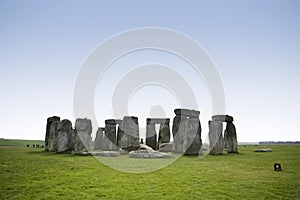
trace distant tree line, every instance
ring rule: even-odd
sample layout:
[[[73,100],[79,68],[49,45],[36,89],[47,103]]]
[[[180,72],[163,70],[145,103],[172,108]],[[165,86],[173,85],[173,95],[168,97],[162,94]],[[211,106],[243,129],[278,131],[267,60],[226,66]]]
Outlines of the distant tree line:
[[[300,141],[262,141],[260,142],[258,143],[260,144],[300,144]]]

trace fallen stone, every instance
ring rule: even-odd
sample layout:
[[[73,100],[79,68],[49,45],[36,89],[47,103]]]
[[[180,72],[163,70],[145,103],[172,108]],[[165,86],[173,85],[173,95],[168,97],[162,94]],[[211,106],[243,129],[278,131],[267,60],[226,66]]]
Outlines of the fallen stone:
[[[159,152],[172,152],[173,150],[173,143],[163,143],[159,145]]]
[[[88,152],[75,152],[75,155],[85,156],[89,156],[92,155]]]
[[[172,155],[168,153],[164,153],[155,151],[143,150],[135,150],[137,151],[132,151],[129,153],[129,157],[132,158],[136,158],[153,159],[169,159],[174,157]]]
[[[255,149],[254,152],[273,152],[273,149],[269,148],[265,148],[267,149]]]
[[[99,152],[90,152],[91,155],[95,156],[110,157],[117,157],[117,152],[113,151],[103,151]]]
[[[155,152],[155,150],[154,150],[150,147],[144,144],[140,144],[138,151],[139,150],[146,150],[151,152]]]

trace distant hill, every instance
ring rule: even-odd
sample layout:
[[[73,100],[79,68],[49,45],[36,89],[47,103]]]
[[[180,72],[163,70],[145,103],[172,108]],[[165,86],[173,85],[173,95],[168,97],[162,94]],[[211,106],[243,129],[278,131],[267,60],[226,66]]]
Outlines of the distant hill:
[[[28,144],[31,147],[33,147],[33,145],[37,145],[35,144],[42,146],[40,145],[44,145],[44,141],[38,140],[28,140],[12,139],[5,139],[1,138],[0,141],[0,147],[3,146],[8,146],[23,147],[27,147]]]

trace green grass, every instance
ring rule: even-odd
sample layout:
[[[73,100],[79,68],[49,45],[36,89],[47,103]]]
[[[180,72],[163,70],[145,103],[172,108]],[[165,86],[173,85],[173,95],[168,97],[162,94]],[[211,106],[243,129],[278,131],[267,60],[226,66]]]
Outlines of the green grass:
[[[219,156],[208,156],[201,158],[192,156],[186,157],[181,157],[168,166],[161,169],[147,173],[128,173],[110,168],[91,156],[81,156],[58,154],[50,152],[45,152],[40,149],[14,147],[0,148],[0,199],[300,199],[300,145],[275,145],[254,147],[256,146],[239,147],[240,154],[226,154]],[[122,167],[129,171],[143,163],[144,167],[161,162],[170,162],[163,160],[151,160],[131,159],[124,156],[114,158],[106,158],[102,159],[110,164],[128,165]],[[273,148],[274,152],[262,153],[254,153],[253,149],[266,147]],[[272,165],[276,162],[282,163],[283,172],[275,172]]]
[[[25,140],[9,139],[2,139],[1,137],[0,142],[0,147],[6,146],[23,147],[27,147],[27,145],[31,145],[29,146],[32,147],[32,145],[36,145],[36,144],[40,145],[44,145],[44,141],[36,140]]]

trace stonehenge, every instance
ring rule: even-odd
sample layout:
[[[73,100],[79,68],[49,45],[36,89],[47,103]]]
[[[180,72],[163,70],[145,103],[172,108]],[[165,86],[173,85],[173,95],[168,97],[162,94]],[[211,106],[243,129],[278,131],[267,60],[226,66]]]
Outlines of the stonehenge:
[[[215,155],[222,154],[224,149],[226,149],[228,153],[238,153],[238,145],[236,131],[235,125],[233,123],[233,117],[228,115],[213,115],[211,121],[209,121],[209,133],[210,149],[210,153],[211,155]],[[223,135],[223,122],[226,122],[226,128],[224,132],[224,138]]]
[[[50,126],[52,122],[56,121],[60,121],[60,117],[56,116],[51,116],[53,117],[49,117],[47,120],[46,130],[45,139],[45,150],[48,151],[49,151],[49,148],[50,138],[52,138],[52,136],[50,136]]]
[[[99,127],[96,133],[96,136],[94,144],[94,148],[95,150],[104,149],[104,144],[105,146],[104,140],[104,136],[105,128],[101,127]]]
[[[139,131],[138,118],[134,116],[125,116],[122,121],[121,130],[122,128],[122,134],[120,137],[120,142],[119,147],[124,150],[129,152],[138,149],[140,144],[139,133]]]
[[[170,119],[168,118],[147,118],[146,135],[146,145],[150,147],[155,150],[159,149],[159,145],[165,143],[169,143],[170,141],[170,125],[169,127]],[[160,126],[159,129],[158,137],[157,139],[157,134],[155,129],[155,125],[157,124]]]
[[[103,149],[105,150],[112,151],[117,150],[117,139],[116,132],[117,134],[116,125],[116,121],[113,119],[107,119],[109,120],[105,120],[105,130],[104,139],[105,141]]]
[[[57,130],[57,150],[55,150],[59,153],[71,153],[73,149],[74,145],[74,143],[75,131],[73,130],[71,121],[65,119],[59,122],[58,121]]]
[[[223,153],[224,148],[223,141],[222,130],[223,132],[223,126],[222,122],[218,121],[209,121],[209,134],[210,150],[210,154],[214,155],[218,155]]]
[[[48,146],[47,150],[52,152],[56,152],[58,148],[57,142],[57,138],[58,134],[57,127],[60,121],[54,121],[50,124],[49,128],[49,132],[48,143],[47,148]]]
[[[202,146],[201,133],[201,126],[199,118],[200,113],[199,111],[184,109],[175,109],[174,112],[176,115],[173,120],[173,126],[172,130],[174,143],[174,152],[178,153],[182,153],[185,155],[198,155]]]
[[[92,143],[92,139],[91,135],[92,131],[92,125],[91,120],[86,118],[82,119],[78,118],[80,119],[76,119],[75,126],[75,153],[80,155],[81,154],[91,151]]]
[[[144,153],[144,149],[140,149],[141,145],[158,152],[171,152],[186,155],[197,155],[202,154],[201,124],[199,119],[200,111],[185,109],[174,109],[175,115],[172,126],[172,136],[170,128],[170,118],[146,118],[146,132],[145,145],[143,138],[140,138],[138,117],[132,116],[124,116],[123,119],[109,119],[105,120],[105,127],[99,127],[96,132],[96,136],[94,142],[92,139],[92,123],[90,119],[84,118],[77,118],[73,129],[71,120],[66,119],[60,120],[60,117],[54,116],[47,118],[45,141],[45,151],[49,151],[59,153],[74,153],[80,155],[89,155],[115,157],[119,154],[127,154],[134,151],[130,156],[146,157],[136,153]],[[208,134],[209,142],[209,154],[214,155],[224,154],[222,152],[226,149],[228,153],[238,153],[238,146],[236,128],[233,122],[233,117],[228,115],[214,115],[208,123],[209,130]],[[156,125],[160,127],[156,130]],[[222,125],[226,122],[226,126]],[[223,135],[223,127],[225,128]]]

